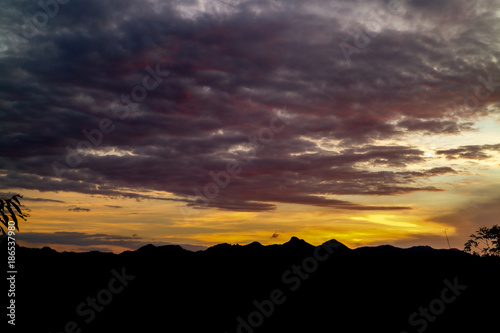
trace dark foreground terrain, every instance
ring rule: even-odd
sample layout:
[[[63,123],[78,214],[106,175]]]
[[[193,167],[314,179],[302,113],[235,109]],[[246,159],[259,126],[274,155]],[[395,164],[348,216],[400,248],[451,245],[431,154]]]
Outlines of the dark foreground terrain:
[[[278,332],[455,332],[500,332],[500,258],[483,258],[466,254],[457,250],[437,250],[427,247],[404,249],[387,246],[374,247],[351,250],[333,240],[317,248],[295,237],[284,244],[267,246],[254,243],[245,246],[221,244],[200,252],[190,252],[178,246],[147,246],[135,251],[117,255],[108,253],[59,253],[48,248],[38,249],[18,248],[16,256],[17,265],[16,294],[16,331],[23,332],[237,332],[243,333]]]

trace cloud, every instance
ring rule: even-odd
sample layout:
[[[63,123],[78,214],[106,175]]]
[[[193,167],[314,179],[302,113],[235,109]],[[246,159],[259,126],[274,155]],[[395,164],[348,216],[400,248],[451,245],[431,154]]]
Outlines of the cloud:
[[[436,167],[429,170],[426,170],[425,173],[431,175],[439,175],[443,174],[452,173],[456,174],[457,173],[453,168],[449,167]]]
[[[123,208],[122,206],[110,205],[103,205],[110,208],[120,209]]]
[[[500,152],[500,144],[488,144],[484,145],[474,145],[462,146],[458,148],[453,149],[441,150],[436,151],[436,154],[440,155],[444,155],[448,159],[459,159],[457,158],[466,159],[483,160],[491,157],[491,155],[488,155],[487,152],[490,151]]]
[[[42,198],[37,198],[23,197],[22,201],[23,200],[27,201],[44,202],[48,202],[61,203],[65,203],[65,201],[52,199]]]
[[[393,144],[409,134],[450,135],[471,131],[476,120],[488,115],[500,102],[496,59],[500,58],[496,42],[500,25],[495,13],[500,4],[495,1],[406,1],[401,15],[392,15],[367,45],[347,59],[339,46],[343,40],[356,47],[356,28],[367,28],[373,12],[387,11],[387,1],[336,1],[314,0],[302,3],[293,1],[234,1],[229,5],[174,1],[148,2],[92,0],[65,4],[37,36],[23,38],[23,17],[30,17],[40,9],[32,2],[8,0],[3,7],[9,9],[0,30],[1,76],[0,107],[8,111],[0,114],[0,125],[4,136],[0,143],[0,189],[14,188],[132,198],[138,200],[167,200],[197,208],[196,188],[203,193],[206,185],[215,182],[209,174],[224,171],[229,161],[240,163],[242,170],[207,206],[236,211],[271,211],[280,202],[353,210],[401,210],[409,207],[362,204],[341,199],[343,195],[398,195],[419,191],[442,191],[429,183],[429,177],[453,171],[446,169],[407,171],[408,166],[424,164],[427,158],[420,148]],[[469,146],[437,152],[451,158],[487,158],[490,148]],[[158,69],[170,73],[153,89],[147,90],[143,100],[136,98],[145,77]],[[264,148],[254,155],[249,142],[256,139]],[[138,190],[168,193],[165,197],[137,194]],[[100,127],[103,120],[115,127],[111,133],[104,133]],[[486,98],[473,97],[476,87],[482,84],[480,94]],[[127,110],[126,119],[112,110]],[[494,83],[490,86],[483,83],[491,75]]]
[[[98,248],[107,248],[104,246],[118,246],[134,250],[151,243],[157,246],[168,245],[173,245],[173,243],[158,241],[153,241],[149,242],[136,235],[131,237],[106,234],[90,234],[79,232],[58,232],[50,233],[24,232],[18,235],[20,241],[27,244],[26,247],[30,244],[36,244],[40,246],[47,246],[51,244],[58,244],[78,246],[85,251],[94,251]],[[207,248],[203,246],[184,244],[180,244],[183,248],[194,251],[202,250]]]
[[[429,221],[436,222],[456,228],[457,231],[455,236],[449,238],[451,239],[455,239],[454,244],[459,240],[460,245],[453,245],[463,249],[463,245],[468,238],[470,234],[472,234],[481,227],[490,227],[498,223],[498,217],[500,214],[500,198],[498,195],[498,186],[494,186],[490,189],[480,189],[485,194],[489,194],[489,199],[481,198],[472,200],[468,203],[464,204],[458,209],[452,212],[445,212],[442,214],[433,216],[428,219]]]
[[[64,201],[52,199],[42,198],[33,198],[25,196],[24,196],[19,200],[24,201],[43,202],[47,202],[64,203]],[[2,192],[4,193],[0,193],[0,197],[3,198],[10,198],[14,195],[19,193],[9,192]]]
[[[408,131],[412,132],[413,131],[422,132],[429,135],[436,134],[456,134],[465,131],[469,131],[473,129],[473,122],[459,123],[454,121],[430,120],[407,119],[398,123],[398,126],[403,128]]]
[[[79,212],[90,212],[90,209],[86,208],[79,207],[75,207],[73,208],[69,208],[68,211]]]

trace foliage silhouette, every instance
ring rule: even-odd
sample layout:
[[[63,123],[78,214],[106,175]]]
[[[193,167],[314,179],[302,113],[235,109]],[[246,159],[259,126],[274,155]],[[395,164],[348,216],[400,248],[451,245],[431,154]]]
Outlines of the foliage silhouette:
[[[147,245],[135,251],[126,251],[120,254],[93,252],[82,253],[58,252],[47,247],[42,249],[19,247],[16,252],[20,273],[16,282],[16,311],[23,315],[15,325],[20,332],[60,332],[73,325],[73,332],[153,332],[161,330],[166,332],[253,333],[304,332],[410,332],[440,333],[457,332],[498,332],[498,305],[490,302],[500,298],[500,257],[480,257],[453,250],[438,250],[423,246],[402,249],[391,246],[367,247],[351,249],[341,245],[327,258],[314,264],[315,253],[324,256],[327,252],[316,252],[316,247],[296,237],[284,244],[264,245],[255,242],[247,245],[218,244],[203,251],[192,252],[175,245],[156,246]],[[112,294],[101,290],[121,289],[119,279],[113,280],[112,269],[136,277],[120,293]],[[445,278],[454,285],[467,286],[465,291],[449,290],[444,293],[450,304],[441,301]],[[272,300],[272,294],[282,292],[279,304]]]
[[[498,225],[494,225],[494,226],[490,228],[486,227],[480,227],[478,231],[474,234],[469,235],[471,237],[464,245],[464,251],[475,255],[492,256],[500,256],[500,228]],[[480,252],[475,251],[476,247],[480,249]],[[480,248],[481,244],[484,247]]]
[[[26,221],[26,218],[29,217],[29,214],[23,213],[20,207],[21,204],[18,198],[22,198],[22,195],[17,194],[12,196],[12,197],[8,199],[4,199],[0,198],[0,213],[1,217],[0,219],[3,225],[8,229],[8,221],[14,221],[14,225],[17,230],[19,230],[19,224],[18,217]],[[7,233],[6,232],[1,224],[0,225],[1,236]],[[10,218],[8,217],[10,214]]]

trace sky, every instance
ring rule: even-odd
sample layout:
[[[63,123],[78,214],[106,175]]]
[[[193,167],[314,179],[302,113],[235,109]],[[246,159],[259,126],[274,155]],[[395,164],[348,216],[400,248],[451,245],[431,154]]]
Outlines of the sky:
[[[193,251],[219,243],[244,244],[257,241],[263,244],[284,243],[294,235],[316,245],[333,238],[352,248],[385,244],[403,247],[427,245],[437,248],[462,248],[469,235],[480,227],[498,224],[500,213],[500,1],[423,0],[307,0],[151,0],[147,1],[107,0],[5,0],[0,5],[0,197],[23,194],[23,207],[30,215],[17,234],[19,244],[32,247],[48,246],[63,251],[125,251],[151,243],[158,245],[180,244]]]

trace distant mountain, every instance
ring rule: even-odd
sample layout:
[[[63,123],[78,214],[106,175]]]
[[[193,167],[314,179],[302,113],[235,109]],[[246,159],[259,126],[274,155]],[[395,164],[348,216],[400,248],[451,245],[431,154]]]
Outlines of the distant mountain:
[[[256,242],[245,245],[218,244],[203,251],[192,252],[175,245],[160,246],[148,245],[134,251],[126,251],[120,254],[93,252],[83,253],[57,252],[48,248],[34,249],[18,247],[16,251],[17,274],[16,287],[16,327],[19,331],[62,332],[146,332],[150,331],[183,332],[259,333],[264,332],[419,332],[492,332],[498,329],[500,265],[500,258],[485,258],[473,256],[454,250],[438,250],[428,247],[398,248],[391,246],[367,247],[352,249],[333,239],[317,247],[293,236],[289,241],[281,245],[262,245]]]

